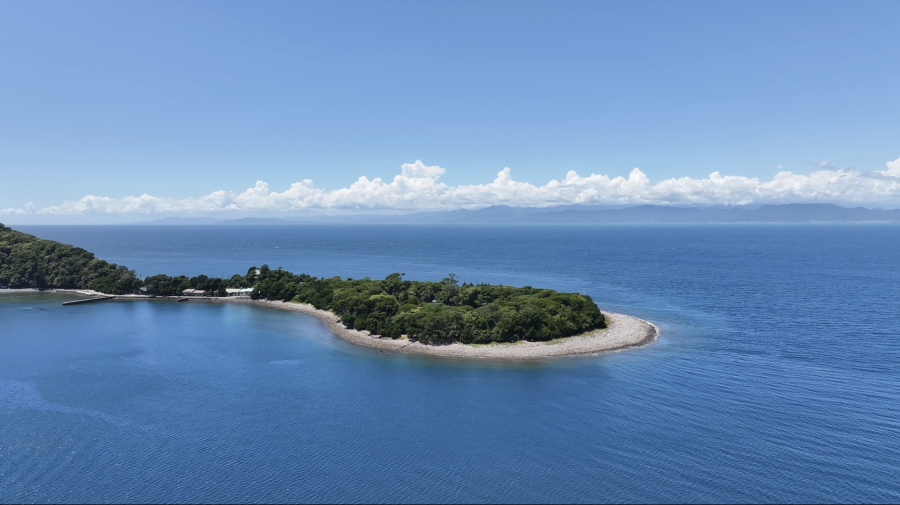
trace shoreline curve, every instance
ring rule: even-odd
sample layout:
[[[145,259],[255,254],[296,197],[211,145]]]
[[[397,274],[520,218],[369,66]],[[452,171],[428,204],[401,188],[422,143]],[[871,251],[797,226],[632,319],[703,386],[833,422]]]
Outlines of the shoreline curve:
[[[657,340],[661,330],[651,322],[628,315],[602,310],[607,322],[607,328],[547,342],[537,342],[521,341],[512,343],[468,344],[457,343],[435,346],[410,341],[406,339],[393,339],[372,335],[368,332],[348,328],[342,324],[336,314],[301,303],[252,299],[241,297],[204,298],[162,297],[152,297],[141,295],[113,295],[114,300],[177,301],[188,301],[204,303],[233,303],[292,311],[319,318],[338,337],[356,345],[385,351],[445,358],[513,360],[524,360],[562,357],[593,356],[645,346]],[[88,290],[55,289],[50,292],[73,294],[92,297],[104,294]]]
[[[602,310],[607,322],[607,328],[548,342],[534,342],[522,341],[514,343],[474,344],[457,343],[437,346],[423,344],[403,339],[393,339],[372,335],[368,332],[351,329],[343,325],[334,313],[315,308],[311,305],[289,302],[232,298],[206,298],[202,302],[247,304],[297,312],[313,316],[324,322],[333,333],[343,340],[365,347],[400,353],[453,358],[514,360],[599,355],[643,346],[654,342],[660,334],[659,328],[652,323],[632,316]]]

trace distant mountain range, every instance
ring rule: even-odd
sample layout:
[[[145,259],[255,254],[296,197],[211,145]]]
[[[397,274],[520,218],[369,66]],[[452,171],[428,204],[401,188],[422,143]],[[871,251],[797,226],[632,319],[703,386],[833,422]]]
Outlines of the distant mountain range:
[[[790,223],[813,222],[900,222],[900,210],[869,209],[861,207],[847,208],[830,204],[788,204],[784,205],[766,205],[756,208],[732,207],[700,208],[646,205],[614,209],[585,206],[568,206],[544,208],[524,208],[504,206],[493,206],[477,210],[463,210],[436,212],[423,212],[401,215],[378,215],[372,214],[333,216],[326,215],[306,217],[282,218],[267,218],[251,217],[239,219],[192,218],[177,218],[173,217],[134,224],[153,225],[299,225],[322,224],[587,224],[610,223]]]

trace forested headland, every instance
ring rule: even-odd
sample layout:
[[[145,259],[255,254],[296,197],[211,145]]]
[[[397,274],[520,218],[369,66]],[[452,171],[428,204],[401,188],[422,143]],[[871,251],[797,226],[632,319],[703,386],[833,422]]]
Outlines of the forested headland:
[[[519,340],[546,341],[575,335],[605,327],[604,316],[589,296],[528,287],[462,283],[452,274],[437,282],[410,281],[403,278],[405,274],[393,273],[382,279],[321,278],[262,266],[249,268],[246,274],[237,274],[227,279],[201,275],[196,277],[157,275],[141,279],[125,267],[99,260],[86,250],[15,231],[0,224],[0,287],[45,289],[52,288],[91,289],[110,294],[134,293],[142,287],[148,295],[175,296],[190,288],[204,290],[211,296],[226,296],[226,288],[252,288],[251,298],[306,303],[338,315],[345,326],[392,338],[406,337],[427,344],[514,342]]]
[[[0,223],[0,287],[45,289],[52,288],[77,289],[91,289],[105,293],[116,294],[130,293],[140,288],[141,282],[132,270],[96,258],[93,254],[83,249],[53,241],[41,239],[34,236],[13,230]]]

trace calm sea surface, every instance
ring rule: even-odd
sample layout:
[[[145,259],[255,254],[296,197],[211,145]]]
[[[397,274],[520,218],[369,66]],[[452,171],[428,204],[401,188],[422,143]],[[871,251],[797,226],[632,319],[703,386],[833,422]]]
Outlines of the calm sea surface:
[[[630,501],[899,501],[900,486],[900,225],[630,225],[593,227],[136,227],[20,227],[23,231],[83,247],[144,274],[230,275],[263,264],[321,276],[380,277],[399,271],[416,280],[438,280],[453,271],[464,281],[526,285],[589,293],[602,308],[647,318],[662,327],[662,338],[650,347],[597,357],[518,363],[463,362],[376,353],[339,341],[316,319],[299,314],[249,307],[160,302],[111,302],[63,307],[64,296],[0,294],[0,502],[529,501],[603,502]]]

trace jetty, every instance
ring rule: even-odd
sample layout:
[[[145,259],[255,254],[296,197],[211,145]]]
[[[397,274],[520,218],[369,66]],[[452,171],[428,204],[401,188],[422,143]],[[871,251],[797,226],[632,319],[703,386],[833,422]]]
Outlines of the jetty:
[[[97,297],[85,299],[64,302],[61,304],[65,306],[70,305],[81,304],[94,302],[106,300],[115,299],[117,296],[100,296],[102,297]]]

